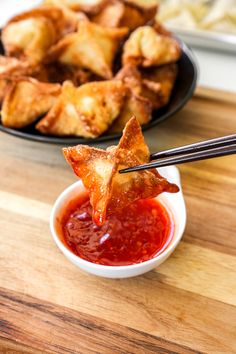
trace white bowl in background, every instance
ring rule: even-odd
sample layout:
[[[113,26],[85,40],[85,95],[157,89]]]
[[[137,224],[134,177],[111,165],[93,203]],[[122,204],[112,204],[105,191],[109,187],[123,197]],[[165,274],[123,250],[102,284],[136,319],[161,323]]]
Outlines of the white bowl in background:
[[[174,166],[171,166],[158,169],[162,176],[166,177],[171,182],[175,183],[180,187],[180,191],[174,194],[168,193],[163,193],[156,198],[167,208],[173,218],[174,228],[172,239],[170,243],[162,253],[144,262],[130,265],[120,266],[111,266],[96,264],[83,259],[73,253],[63,242],[57,229],[56,225],[63,209],[68,203],[82,193],[85,189],[81,180],[78,181],[71,185],[62,192],[57,199],[52,209],[50,219],[50,227],[53,238],[58,247],[67,258],[71,262],[78,267],[87,272],[95,275],[110,278],[126,278],[136,276],[147,272],[158,266],[168,258],[174,250],[180,241],[184,231],[186,223],[186,209],[180,181],[180,177],[178,169]]]

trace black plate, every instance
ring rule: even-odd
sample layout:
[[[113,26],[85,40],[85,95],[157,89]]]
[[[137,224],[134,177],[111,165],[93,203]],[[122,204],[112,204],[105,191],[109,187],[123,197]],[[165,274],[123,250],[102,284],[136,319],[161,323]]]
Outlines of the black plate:
[[[170,117],[182,108],[192,96],[197,83],[197,68],[195,60],[190,49],[183,43],[181,43],[182,49],[182,55],[178,63],[179,70],[178,75],[169,103],[164,107],[153,112],[152,120],[147,124],[142,127],[144,131],[154,126],[164,120]],[[118,138],[122,135],[120,134],[107,135],[105,134],[97,138],[92,139],[76,137],[62,137],[46,136],[41,134],[35,129],[33,125],[20,130],[13,129],[5,127],[0,123],[0,131],[22,138],[35,141],[48,143],[68,145],[75,144],[94,144],[106,141],[111,141]],[[4,53],[3,52],[2,48],[0,48],[0,54]]]

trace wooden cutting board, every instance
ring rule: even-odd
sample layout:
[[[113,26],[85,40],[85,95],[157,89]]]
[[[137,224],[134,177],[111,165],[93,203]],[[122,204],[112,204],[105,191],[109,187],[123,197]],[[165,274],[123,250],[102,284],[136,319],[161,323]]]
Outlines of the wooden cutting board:
[[[157,269],[137,278],[122,280],[112,280],[100,278],[84,273],[68,262],[55,245],[50,234],[48,220],[52,205],[59,193],[76,179],[62,157],[60,147],[25,141],[0,133],[0,140],[0,296],[0,353],[182,353],[236,353],[236,155],[222,158],[182,165],[180,169],[188,214],[187,228],[182,241],[172,256]],[[194,97],[181,112],[146,133],[147,140],[152,151],[177,146],[236,132],[236,95],[199,89]]]

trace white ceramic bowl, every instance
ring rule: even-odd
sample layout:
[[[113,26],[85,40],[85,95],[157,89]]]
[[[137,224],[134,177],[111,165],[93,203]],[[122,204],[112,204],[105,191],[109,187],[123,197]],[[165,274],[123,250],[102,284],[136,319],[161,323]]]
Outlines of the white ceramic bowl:
[[[183,196],[180,181],[179,171],[175,166],[166,167],[158,169],[159,172],[170,181],[175,183],[180,187],[180,191],[176,194],[164,193],[157,197],[158,199],[169,211],[173,218],[174,224],[174,233],[171,242],[163,252],[155,257],[147,261],[133,265],[119,266],[109,266],[96,264],[85,260],[72,253],[65,245],[62,241],[56,226],[57,218],[59,217],[63,207],[71,200],[80,194],[84,190],[84,186],[80,180],[66,188],[58,197],[53,207],[50,218],[50,228],[55,242],[64,255],[74,264],[83,270],[98,276],[110,278],[126,278],[136,276],[147,272],[158,266],[168,258],[174,250],[180,241],[186,225],[186,210]]]

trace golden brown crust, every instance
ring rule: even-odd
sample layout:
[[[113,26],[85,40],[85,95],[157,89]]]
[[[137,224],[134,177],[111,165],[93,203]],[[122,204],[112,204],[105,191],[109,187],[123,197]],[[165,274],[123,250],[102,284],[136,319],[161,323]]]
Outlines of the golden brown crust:
[[[115,28],[120,27],[121,27],[121,22],[125,12],[125,5],[121,2],[118,0],[109,1],[109,2],[99,13],[95,15],[90,17],[91,21],[103,27]]]
[[[48,50],[55,42],[57,38],[56,30],[53,26],[52,22],[45,19],[46,18],[40,17],[42,18],[34,18],[26,19],[21,21],[9,23],[4,29],[2,33],[2,39],[5,51],[10,56],[14,56],[22,60],[26,60],[30,63],[34,64],[39,63],[43,60]]]
[[[66,81],[71,81],[76,87],[88,82],[93,81],[98,81],[98,77],[89,71],[84,69],[81,69],[77,67],[62,64],[58,62],[53,62],[42,66],[39,72],[35,72],[30,76],[36,77],[39,81],[64,84],[62,83]]]
[[[55,26],[59,25],[63,17],[63,13],[61,8],[57,7],[47,6],[41,6],[36,8],[19,14],[15,16],[10,19],[7,25],[12,23],[17,22],[34,17],[35,18],[39,17],[40,18],[42,17],[47,18],[51,21],[52,21]]]
[[[94,218],[97,218],[96,223],[101,224],[104,222],[107,205],[109,199],[110,189],[111,185],[110,180],[112,173],[114,163],[113,156],[106,151],[98,149],[84,145],[76,145],[78,146],[65,148],[63,150],[64,156],[73,169],[76,175],[82,179],[84,185],[89,192],[90,196],[90,202],[93,208],[93,214]]]
[[[160,108],[168,103],[176,80],[178,69],[177,64],[173,63],[169,64],[156,68],[148,69],[142,69],[142,95],[150,100],[152,104],[153,109],[157,109]]]
[[[141,74],[137,67],[133,65],[125,65],[119,70],[114,79],[119,80],[121,80],[131,91],[137,95],[141,94],[142,88],[142,79]]]
[[[158,9],[158,1],[156,0],[123,0],[124,3],[129,4],[129,5],[137,8],[143,11],[149,11],[153,14],[153,18],[154,17]]]
[[[64,35],[68,33],[73,32],[76,30],[81,15],[80,13],[76,13],[67,8],[60,5],[56,6],[44,5],[46,6],[40,6],[36,8],[26,12],[24,12],[11,18],[8,24],[32,18],[43,18],[51,22],[56,31],[57,39],[61,38]]]
[[[6,92],[4,97],[1,114],[2,122],[3,125],[8,127],[15,128],[22,128],[34,122],[41,115],[46,113],[51,107],[60,93],[61,88],[60,85],[56,84],[41,83],[35,79],[27,77],[28,78],[16,78],[8,84]]]
[[[10,81],[15,79],[17,77],[31,77],[35,78],[39,81],[44,82],[61,83],[66,80],[71,80],[77,85],[87,82],[92,79],[91,74],[84,71],[80,69],[68,66],[60,65],[58,63],[48,64],[40,64],[32,65],[25,61],[22,61],[16,58],[0,56],[0,79],[6,79]],[[86,78],[87,73],[89,77]]]
[[[155,16],[158,8],[157,4],[152,4],[148,5],[147,3],[138,1],[132,1],[126,0],[128,1],[124,1],[125,7],[125,11],[122,19],[120,25],[122,26],[126,26],[130,28],[130,30],[133,30],[139,27],[139,26],[143,26],[154,19]]]
[[[76,89],[71,83],[66,82],[63,86],[62,93],[48,114],[37,124],[36,128],[43,133],[61,136],[71,135],[78,136],[89,137],[93,138],[98,136],[107,130],[119,113],[123,104],[126,90],[122,82],[118,81],[103,81],[85,84]]]
[[[122,28],[116,29],[108,28],[104,28],[95,24],[85,20],[80,22],[78,32],[66,36],[53,47],[49,53],[49,57],[52,61],[56,59],[62,63],[88,69],[100,76],[106,79],[110,79],[113,75],[112,70],[113,61],[120,42],[128,33],[128,28]]]
[[[7,91],[8,85],[9,85],[9,81],[5,79],[0,79],[0,107]]]
[[[145,25],[149,20],[149,11],[148,13],[144,11],[144,12],[137,8],[126,4],[125,6],[125,10],[122,18],[120,22],[120,25],[123,26],[127,26],[131,31],[137,28],[137,27]]]
[[[0,78],[9,78],[12,76],[26,75],[30,75],[34,70],[35,72],[35,67],[30,65],[26,62],[21,61],[16,58],[7,57],[0,55]]]
[[[140,125],[136,118],[137,117],[132,116],[126,125],[124,129],[123,134],[119,142],[117,151],[118,150],[120,149],[127,150],[128,154],[134,154],[140,161],[149,161],[150,154],[149,149],[145,142]]]
[[[130,118],[133,114],[141,125],[146,124],[151,120],[152,110],[152,105],[148,98],[142,97],[142,79],[141,75],[139,71],[135,66],[131,65],[126,65],[118,72],[115,78],[117,80],[121,80],[125,84],[128,89],[125,101],[123,106],[121,112],[113,124],[109,131],[111,133],[121,133]]]
[[[75,108],[75,101],[76,89],[71,82],[67,81],[63,85],[61,94],[46,116],[37,123],[36,127],[41,133],[46,134],[59,135],[57,136],[75,135],[79,132],[83,132],[83,127],[82,123],[79,118]]]
[[[155,20],[157,19],[155,19],[152,26],[158,34],[166,36],[172,37],[172,33],[165,27],[157,21]]]
[[[44,4],[47,5],[53,5],[60,6],[62,5],[67,7],[75,11],[80,11],[84,12],[88,14],[96,14],[100,12],[103,8],[110,1],[108,0],[95,0],[89,4],[87,0],[44,0]]]
[[[5,27],[2,32],[2,39],[6,53],[11,56],[14,56],[21,59],[26,59],[33,63],[38,63],[42,61],[46,55],[49,48],[63,36],[67,33],[75,31],[78,23],[78,16],[70,10],[59,7],[49,6],[42,6],[23,13],[12,18]]]
[[[63,149],[64,156],[75,172],[82,180],[85,186],[89,191],[91,204],[93,208],[93,214],[94,220],[99,226],[104,223],[107,214],[112,214],[139,199],[152,198],[165,191],[173,193],[179,190],[177,186],[170,183],[165,179],[155,170],[151,170],[135,172],[128,174],[119,174],[120,169],[143,163],[149,162],[149,150],[144,140],[140,126],[137,120],[133,116],[129,121],[124,129],[123,134],[118,146],[110,148],[105,151],[82,145]]]
[[[131,115],[135,114],[141,125],[150,122],[152,108],[157,109],[166,104],[169,100],[177,72],[173,68],[163,69],[163,63],[171,63],[176,61],[180,54],[180,48],[169,32],[154,20],[157,8],[157,0],[45,0],[43,5],[13,17],[3,29],[2,37],[7,57],[0,57],[0,101],[6,96],[4,103],[4,123],[17,129],[36,120],[36,114],[43,114],[51,107],[50,111],[37,125],[37,129],[45,135],[97,137],[105,132],[121,132]],[[17,103],[23,92],[32,92],[32,98],[36,97],[37,89],[40,96],[40,85],[33,83],[32,78],[36,78],[39,82],[64,84],[61,94],[54,101],[49,94],[48,102],[44,96],[38,110],[30,98],[26,104],[26,112],[23,112],[23,104]],[[20,117],[13,116],[13,120],[9,118],[8,111],[12,112],[14,106]],[[125,37],[138,26],[130,36],[124,45]],[[122,56],[121,50],[122,45],[124,51]],[[113,73],[117,73],[112,81]],[[32,77],[28,81],[25,77]],[[120,66],[123,59],[123,67]],[[27,111],[31,107],[32,112]],[[26,99],[26,94],[22,102]]]
[[[139,1],[129,1],[113,0],[108,2],[106,6],[96,15],[90,17],[92,21],[102,26],[107,27],[128,27],[131,31],[140,26],[142,26],[154,19],[157,9],[157,4],[148,5]]]
[[[130,119],[131,115],[132,117],[134,114],[140,124],[141,125],[147,124],[151,119],[152,115],[152,105],[149,99],[146,98],[139,95],[133,94],[131,91],[127,96],[121,111],[119,115],[114,122],[109,130],[109,133],[121,133],[124,128],[126,124]]]
[[[148,26],[143,26],[136,29],[125,43],[123,53],[122,59],[123,65],[128,64],[139,65],[143,67],[159,66],[167,63],[176,62],[179,58],[181,54],[181,49],[178,41],[171,37],[163,35],[158,34],[152,27]]]

